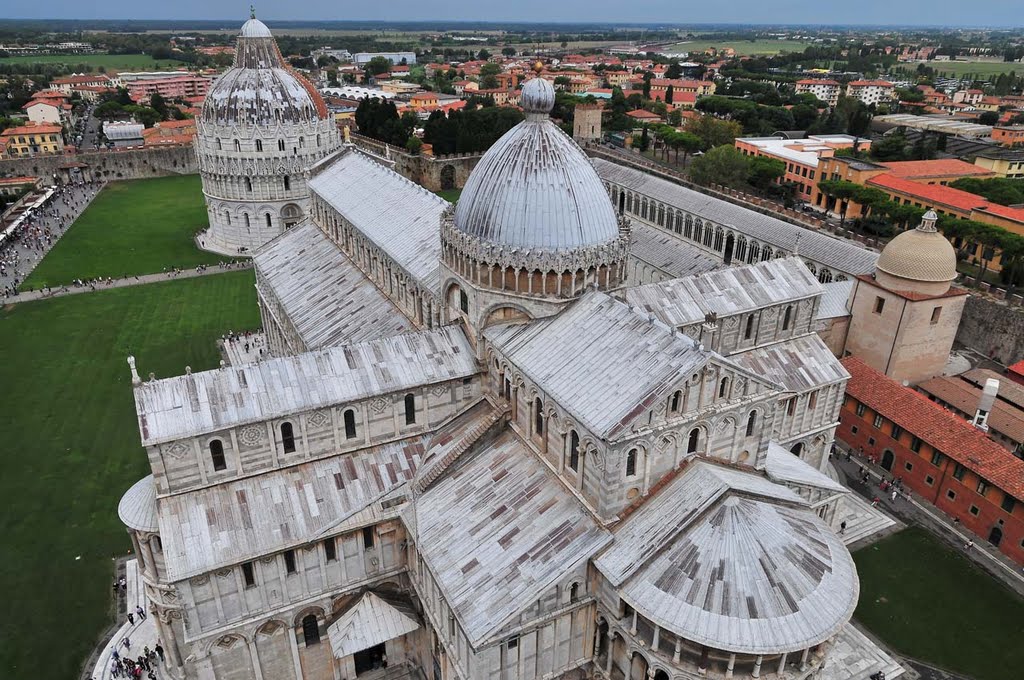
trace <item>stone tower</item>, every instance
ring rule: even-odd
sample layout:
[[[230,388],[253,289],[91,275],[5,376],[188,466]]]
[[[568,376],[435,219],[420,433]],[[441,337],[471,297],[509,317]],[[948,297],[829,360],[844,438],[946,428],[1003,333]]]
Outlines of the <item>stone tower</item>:
[[[284,60],[268,28],[254,16],[243,25],[237,41],[234,65],[219,77],[207,95],[197,125],[195,146],[211,227],[198,238],[201,248],[232,255],[249,253],[303,219],[308,212],[309,194],[305,175],[308,168],[339,148],[342,143],[334,122],[319,94],[304,77],[294,72]]]
[[[850,328],[845,352],[857,356],[877,370],[896,380],[914,384],[940,374],[948,359],[966,299],[966,291],[950,286],[957,274],[955,252],[948,240],[936,230],[937,214],[928,210],[917,228],[901,234],[887,244],[877,262],[875,274],[859,276],[853,292]]]
[[[581,144],[600,140],[602,136],[602,105],[597,103],[577,104],[574,111],[573,138]]]

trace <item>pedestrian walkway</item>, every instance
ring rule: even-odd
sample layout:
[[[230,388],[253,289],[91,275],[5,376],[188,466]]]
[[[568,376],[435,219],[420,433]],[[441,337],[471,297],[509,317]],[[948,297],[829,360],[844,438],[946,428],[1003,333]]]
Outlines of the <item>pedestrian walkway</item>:
[[[229,366],[240,366],[255,363],[270,356],[265,334],[257,332],[249,332],[249,333],[222,338],[218,343],[225,361]]]
[[[41,290],[24,292],[4,298],[3,303],[9,304],[81,294],[114,288],[120,288],[171,280],[193,278],[218,274],[232,270],[249,269],[253,268],[251,262],[240,262],[208,267],[198,270],[188,270],[142,275],[117,279],[113,279],[108,282],[99,282],[78,286],[66,286],[58,288],[51,288],[45,291]]]
[[[875,673],[881,671],[887,680],[892,680],[907,673],[907,669],[902,666],[890,655],[851,622],[836,636],[829,660],[819,674],[820,680],[866,680]]]
[[[141,606],[144,611],[148,610],[142,577],[137,560],[133,559],[126,563],[126,572],[125,577],[127,582],[126,611],[117,613],[119,618],[125,617],[130,612],[134,618],[134,623],[126,619],[100,653],[91,676],[95,680],[108,680],[113,678],[114,653],[116,650],[120,658],[137,658],[142,656],[146,647],[153,651],[158,641],[156,624],[148,613],[143,620],[136,615],[136,608]],[[158,678],[168,678],[169,675],[158,660],[153,666]],[[130,648],[124,645],[125,640],[130,641]],[[125,677],[123,673],[118,677]]]

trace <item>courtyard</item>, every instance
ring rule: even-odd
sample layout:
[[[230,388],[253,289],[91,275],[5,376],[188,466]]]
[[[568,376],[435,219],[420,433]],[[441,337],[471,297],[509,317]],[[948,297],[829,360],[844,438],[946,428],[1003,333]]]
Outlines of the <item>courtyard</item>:
[[[253,273],[246,270],[6,306],[0,312],[0,346],[4,347],[5,361],[0,362],[0,408],[4,421],[5,444],[0,454],[5,472],[0,481],[0,494],[9,510],[0,517],[0,529],[5,541],[5,559],[0,562],[0,588],[7,614],[0,625],[0,676],[23,677],[73,678],[111,620],[110,595],[113,557],[126,554],[131,545],[116,512],[121,493],[149,471],[137,428],[126,355],[135,354],[140,374],[166,377],[184,373],[187,364],[197,371],[215,367],[219,360],[215,342],[223,333],[259,327]],[[145,257],[159,272],[160,249]]]
[[[22,290],[69,284],[75,279],[114,278],[161,272],[167,267],[186,269],[222,261],[225,257],[197,249],[193,239],[194,234],[209,225],[199,175],[187,175],[108,183],[100,193],[23,283]]]
[[[900,654],[980,680],[1001,680],[1011,675],[1007,670],[1024,666],[1024,600],[973,565],[964,555],[946,545],[922,528],[911,527],[858,551],[854,555],[861,581],[861,594],[854,618]]]

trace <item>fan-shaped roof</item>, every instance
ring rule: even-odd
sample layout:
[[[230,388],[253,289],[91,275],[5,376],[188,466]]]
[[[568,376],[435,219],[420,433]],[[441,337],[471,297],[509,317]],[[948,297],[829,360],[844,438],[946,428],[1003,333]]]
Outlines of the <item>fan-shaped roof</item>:
[[[142,532],[155,532],[159,529],[157,514],[156,492],[153,475],[151,474],[137,482],[123,495],[118,506],[118,514],[123,524],[132,529]]]

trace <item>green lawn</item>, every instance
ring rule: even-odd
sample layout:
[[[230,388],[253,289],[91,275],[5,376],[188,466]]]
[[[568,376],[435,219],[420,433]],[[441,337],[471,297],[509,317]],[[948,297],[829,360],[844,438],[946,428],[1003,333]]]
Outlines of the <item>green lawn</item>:
[[[1013,70],[1018,75],[1024,74],[1024,64],[1008,62],[972,62],[952,61],[948,62],[936,61],[924,61],[925,65],[935,70],[938,76],[953,77],[962,77],[970,75],[981,80],[990,80],[1003,73],[1009,73]],[[906,64],[897,64],[897,67],[903,67],[912,72],[916,72],[917,62]]]
[[[112,558],[129,550],[130,542],[117,517],[117,503],[125,490],[150,471],[137,428],[126,356],[134,353],[142,376],[152,371],[160,378],[183,373],[187,364],[197,371],[215,367],[219,359],[214,342],[224,331],[257,328],[259,321],[251,270],[117,289],[8,306],[0,311],[0,387],[2,431],[0,490],[4,510],[0,515],[3,555],[0,565],[0,591],[5,613],[0,622],[0,678],[37,678],[42,667],[46,678],[72,680],[108,621]]]
[[[150,55],[138,54],[71,54],[63,55],[15,56],[0,59],[0,64],[62,64],[77,65],[84,64],[90,66],[94,70],[101,68],[118,70],[135,71],[176,69],[184,66],[184,61],[168,59],[155,60]]]
[[[856,618],[896,650],[911,657],[969,675],[977,680],[1003,680],[1010,669],[1024,666],[1024,600],[975,567],[959,552],[948,547],[922,528],[912,526],[854,554],[861,580],[861,592]]]
[[[443,190],[435,192],[435,193],[451,203],[457,202],[461,194],[462,190],[460,189],[452,189],[450,190]]]
[[[99,195],[23,283],[22,289],[36,289],[43,286],[65,284],[77,278],[114,277],[161,272],[167,267],[193,268],[200,264],[214,264],[226,258],[200,250],[194,245],[193,234],[209,225],[199,175],[188,175],[109,183]]]
[[[805,41],[773,39],[743,40],[708,40],[703,39],[681,42],[667,49],[671,52],[691,52],[702,51],[711,47],[722,49],[729,47],[733,48],[739,56],[774,55],[784,52],[794,53],[801,52],[813,43]]]

